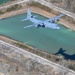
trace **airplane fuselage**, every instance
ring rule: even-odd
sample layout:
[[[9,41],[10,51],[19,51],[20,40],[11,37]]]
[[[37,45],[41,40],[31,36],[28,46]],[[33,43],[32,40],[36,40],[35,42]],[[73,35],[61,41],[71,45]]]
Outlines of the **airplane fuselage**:
[[[38,20],[34,18],[31,18],[29,20],[35,24],[35,27],[52,28],[52,29],[60,29],[60,27],[57,26],[57,24],[54,23],[50,23],[50,22],[44,22],[45,21]],[[43,22],[44,22],[44,23]]]
[[[30,21],[36,24],[42,22],[41,20],[38,20],[34,18],[30,18]]]

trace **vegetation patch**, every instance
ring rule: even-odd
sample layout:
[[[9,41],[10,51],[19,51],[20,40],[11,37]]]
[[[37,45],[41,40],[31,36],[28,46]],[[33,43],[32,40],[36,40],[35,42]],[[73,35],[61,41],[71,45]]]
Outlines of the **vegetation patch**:
[[[30,48],[26,45],[22,43],[18,42],[14,42],[15,45],[19,47],[25,49],[23,48],[28,49],[32,49]]]
[[[75,63],[73,66],[72,64],[68,66],[68,68],[74,70],[75,72]]]
[[[68,16],[65,16],[65,19],[71,23],[75,24],[75,19],[72,18]]]
[[[5,13],[1,10],[0,11],[0,15],[3,14]]]
[[[19,42],[13,42],[15,43],[13,44],[17,46],[30,52],[43,57],[49,59],[51,58],[51,55],[50,54],[37,49],[27,45]]]
[[[22,6],[18,4],[11,6],[7,8],[0,10],[0,15],[6,13],[7,12],[16,11],[14,10],[19,10]]]

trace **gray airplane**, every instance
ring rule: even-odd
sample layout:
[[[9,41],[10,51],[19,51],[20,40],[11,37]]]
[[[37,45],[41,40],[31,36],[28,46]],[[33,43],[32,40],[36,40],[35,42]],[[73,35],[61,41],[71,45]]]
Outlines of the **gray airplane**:
[[[27,18],[20,21],[24,21],[29,20],[34,23],[31,25],[25,26],[24,28],[34,27],[32,26],[39,28],[40,27],[47,28],[56,29],[60,29],[60,28],[55,22],[55,21],[59,21],[59,18],[63,16],[64,16],[64,14],[60,14],[60,15],[53,18],[50,18],[44,21],[38,20],[34,18],[37,16],[32,16],[31,11],[30,13],[30,9],[28,9],[27,12]]]

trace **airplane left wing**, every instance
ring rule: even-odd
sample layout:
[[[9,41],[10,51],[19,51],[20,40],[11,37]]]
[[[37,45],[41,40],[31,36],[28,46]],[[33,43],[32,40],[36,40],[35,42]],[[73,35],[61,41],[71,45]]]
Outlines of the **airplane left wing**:
[[[34,26],[36,25],[27,25],[29,26],[24,26],[24,28],[29,28]]]
[[[25,21],[29,19],[27,17],[26,19],[22,19],[21,21]]]
[[[53,18],[49,18],[49,19],[45,21],[47,22],[51,22],[58,21],[60,17],[64,16],[64,14],[61,14]]]

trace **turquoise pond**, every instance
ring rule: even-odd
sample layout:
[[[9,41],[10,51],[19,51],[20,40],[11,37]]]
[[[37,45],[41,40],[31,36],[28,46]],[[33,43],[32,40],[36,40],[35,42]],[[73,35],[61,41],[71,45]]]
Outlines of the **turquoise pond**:
[[[11,0],[0,0],[0,4],[2,4],[9,1]]]
[[[75,32],[69,29],[64,27],[65,26],[59,25],[61,29],[59,30],[55,30],[47,28],[37,28],[33,27],[26,29],[23,28],[24,26],[34,24],[29,21],[26,21],[22,22],[19,20],[26,18],[26,14],[22,14],[20,15],[9,18],[1,20],[0,21],[0,34],[11,38],[13,39],[29,45],[33,47],[37,48],[46,52],[55,53],[59,51],[61,47],[63,50],[67,50],[64,52],[73,55],[71,54],[75,54]],[[37,15],[37,19],[44,20],[48,18],[45,17],[37,14],[33,14],[33,15]]]

